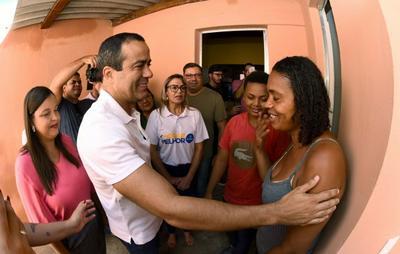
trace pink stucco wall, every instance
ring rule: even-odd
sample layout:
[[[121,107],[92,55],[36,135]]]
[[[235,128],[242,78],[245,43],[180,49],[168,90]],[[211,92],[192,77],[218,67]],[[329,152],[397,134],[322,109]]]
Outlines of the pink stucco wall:
[[[7,37],[0,46],[0,57],[1,61],[0,80],[1,91],[0,96],[0,113],[2,120],[0,126],[0,187],[5,194],[10,195],[17,213],[24,217],[23,212],[16,189],[14,173],[14,163],[18,150],[21,146],[21,132],[23,128],[23,117],[22,113],[23,99],[27,91],[35,85],[48,85],[52,78],[61,67],[81,56],[89,54],[96,54],[98,47],[102,40],[113,33],[110,21],[82,20],[69,20],[71,21],[56,22],[50,29],[40,30],[39,25],[27,27],[10,32]]]
[[[270,55],[270,66],[285,55],[299,54],[304,55],[310,55],[307,43],[307,30],[301,1],[293,0],[289,1],[257,0],[248,1],[242,0],[228,1],[210,0],[202,2],[188,4],[154,13],[125,23],[114,28],[114,34],[127,31],[136,32],[144,36],[151,50],[152,64],[154,76],[150,86],[157,96],[160,92],[159,86],[167,76],[173,73],[181,73],[185,63],[195,61],[195,30],[248,25],[267,25],[268,33],[268,48]]]
[[[309,0],[253,0],[250,5],[247,0],[209,0],[168,9],[136,19],[113,28],[108,21],[76,20],[56,22],[49,30],[40,30],[38,25],[12,31],[0,47],[0,83],[2,90],[0,95],[2,123],[0,127],[0,186],[3,192],[10,195],[18,213],[23,214],[16,191],[13,168],[15,157],[20,146],[20,136],[22,128],[22,100],[28,89],[36,84],[49,84],[52,76],[64,65],[82,55],[96,53],[101,41],[110,35],[126,31],[137,32],[143,35],[150,47],[153,64],[154,77],[150,87],[158,93],[161,82],[171,73],[180,72],[184,63],[195,60],[195,30],[217,27],[245,25],[262,25],[268,28],[268,46],[271,66],[279,59],[287,55],[299,54],[309,56],[323,67],[320,29],[316,9],[308,9]],[[343,203],[324,234],[320,247],[320,253],[377,253],[388,238],[400,233],[400,204],[397,200],[400,195],[400,185],[396,182],[400,177],[399,165],[400,135],[400,32],[398,28],[399,2],[395,0],[331,0],[340,42],[343,80],[342,109],[339,137],[348,156],[349,172],[349,184]]]

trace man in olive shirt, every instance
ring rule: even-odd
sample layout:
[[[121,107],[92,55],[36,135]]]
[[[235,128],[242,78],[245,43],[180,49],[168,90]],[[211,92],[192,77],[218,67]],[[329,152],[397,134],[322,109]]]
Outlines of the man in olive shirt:
[[[188,104],[198,109],[201,113],[209,135],[209,139],[204,142],[204,150],[203,159],[198,169],[197,182],[197,190],[199,197],[204,196],[207,186],[210,173],[211,164],[213,156],[216,152],[213,145],[214,143],[218,143],[219,139],[223,132],[226,122],[226,115],[224,102],[220,94],[208,88],[203,86],[202,73],[202,67],[195,63],[187,63],[183,69],[183,75],[186,81],[188,90],[187,91]],[[218,135],[215,135],[214,125],[217,127]]]

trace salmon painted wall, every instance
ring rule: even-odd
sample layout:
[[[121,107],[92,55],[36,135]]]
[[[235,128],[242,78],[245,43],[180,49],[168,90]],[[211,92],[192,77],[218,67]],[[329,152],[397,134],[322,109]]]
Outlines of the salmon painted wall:
[[[357,229],[372,223],[367,220],[362,224],[358,224],[369,201],[382,168],[388,147],[389,136],[392,131],[391,123],[393,110],[393,75],[390,45],[385,23],[377,0],[357,1],[331,0],[338,33],[341,52],[343,81],[342,109],[339,138],[348,156],[349,172],[349,182],[347,192],[341,206],[326,231],[319,247],[320,253],[374,253],[383,245],[382,241],[386,236],[380,235],[376,241],[369,240],[367,246],[363,240],[367,231],[360,229],[358,237],[352,235],[353,227]],[[320,27],[318,13],[314,8],[308,8],[308,0],[288,1],[255,1],[250,5],[245,1],[212,1],[190,4],[170,9],[131,21],[115,28],[113,32],[134,31],[144,35],[152,52],[154,77],[152,87],[157,90],[158,86],[167,75],[176,72],[180,72],[183,64],[194,59],[195,51],[195,29],[241,25],[268,25],[268,46],[271,66],[282,57],[295,54],[306,55],[315,60],[320,67],[324,65],[322,55]],[[166,27],[173,27],[173,31],[158,31],[153,28],[160,24]],[[379,229],[371,230],[375,235],[380,233]],[[388,217],[386,222],[390,224],[392,218]],[[368,23],[368,29],[361,29]],[[373,244],[376,250],[369,249]],[[355,246],[360,251],[354,251]]]
[[[136,32],[144,36],[151,51],[153,76],[150,87],[157,97],[160,97],[160,87],[165,78],[171,74],[182,72],[182,67],[188,62],[195,61],[195,29],[201,29],[250,25],[267,26],[268,32],[268,47],[270,59],[270,66],[284,56],[296,54],[309,55],[309,50],[307,40],[307,31],[304,20],[301,1],[293,0],[278,1],[274,0],[254,0],[250,2],[245,0],[225,1],[217,0],[210,0],[202,2],[188,4],[154,13],[125,23],[114,28],[114,34],[127,31]]]
[[[25,219],[16,189],[14,171],[14,164],[17,153],[21,145],[21,132],[23,128],[23,116],[22,112],[24,96],[30,88],[36,85],[48,85],[58,70],[68,63],[84,55],[97,53],[99,45],[104,39],[113,33],[110,21],[78,20],[57,22],[49,29],[43,30],[37,25],[11,31],[0,46],[0,57],[1,61],[0,76],[0,84],[1,88],[0,99],[1,103],[0,112],[2,123],[0,127],[0,185],[4,194],[10,195],[17,213]]]
[[[209,0],[168,9],[139,18],[113,28],[105,21],[74,20],[57,22],[49,30],[41,30],[35,26],[12,31],[0,47],[2,63],[0,70],[0,83],[2,87],[0,113],[3,120],[0,131],[0,185],[4,193],[11,195],[19,215],[22,212],[15,187],[14,170],[14,160],[20,145],[20,136],[22,128],[22,100],[28,89],[37,84],[48,84],[53,76],[62,66],[80,56],[97,52],[99,43],[109,35],[127,31],[141,33],[151,48],[154,76],[151,86],[158,96],[160,85],[167,75],[180,71],[184,63],[195,60],[195,29],[245,25],[263,25],[268,27],[268,47],[271,66],[282,57],[296,54],[307,55],[316,61],[319,66],[323,66],[317,10],[308,8],[308,0],[254,0],[251,5],[246,0]],[[331,0],[332,7],[338,32],[341,54],[343,80],[342,109],[339,137],[349,158],[349,185],[343,204],[326,231],[319,247],[322,253],[377,253],[388,238],[400,233],[400,204],[398,200],[400,189],[398,182],[400,178],[399,164],[400,136],[400,33],[398,25],[399,4],[397,0]]]
[[[343,85],[343,105],[344,113],[341,120],[340,137],[345,143],[350,155],[350,165],[351,183],[346,204],[346,213],[342,221],[335,226],[339,228],[334,235],[336,240],[341,240],[343,234],[351,230],[350,234],[343,244],[338,253],[378,253],[382,248],[388,239],[400,235],[400,205],[399,201],[400,191],[399,181],[400,177],[400,159],[399,155],[400,147],[400,36],[399,23],[400,3],[396,0],[384,0],[354,1],[334,0],[332,4],[339,33],[339,37],[342,53]],[[337,244],[332,241],[326,244],[327,250],[336,250]],[[400,247],[398,243],[390,253],[399,253]],[[365,209],[359,214],[360,208],[366,205]],[[357,218],[357,223],[352,225]]]

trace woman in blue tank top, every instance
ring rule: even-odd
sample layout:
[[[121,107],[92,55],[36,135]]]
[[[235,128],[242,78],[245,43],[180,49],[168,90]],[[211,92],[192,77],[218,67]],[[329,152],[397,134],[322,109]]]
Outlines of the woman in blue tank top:
[[[264,179],[262,197],[263,203],[271,203],[280,199],[294,188],[303,184],[316,175],[320,176],[320,183],[309,192],[316,193],[336,187],[340,189],[340,196],[343,195],[346,179],[346,159],[341,147],[329,130],[330,126],[329,117],[329,99],[322,75],[317,66],[309,58],[295,56],[285,58],[275,64],[269,77],[267,86],[269,95],[268,99],[264,106],[267,114],[260,116],[257,131],[256,154],[259,172],[262,179]],[[277,225],[258,228],[257,235],[257,249],[260,254],[287,253],[311,253],[321,230],[326,224],[327,220],[319,224],[304,226],[295,226]],[[286,131],[290,135],[292,143],[282,157],[271,166],[262,149],[269,126],[277,130]]]

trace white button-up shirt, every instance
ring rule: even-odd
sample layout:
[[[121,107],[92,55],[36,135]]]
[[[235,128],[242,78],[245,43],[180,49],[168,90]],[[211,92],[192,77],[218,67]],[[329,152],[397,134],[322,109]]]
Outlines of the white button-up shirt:
[[[145,163],[150,166],[150,152],[148,138],[140,125],[140,120],[139,113],[134,109],[132,115],[128,115],[109,93],[102,90],[96,103],[94,103],[85,115],[79,130],[77,145],[80,156],[87,172],[95,188],[109,221],[111,232],[121,239],[129,243],[131,239],[137,244],[143,244],[148,242],[156,236],[162,222],[162,219],[151,214],[126,198],[113,187],[114,184],[124,179],[131,174]]]

